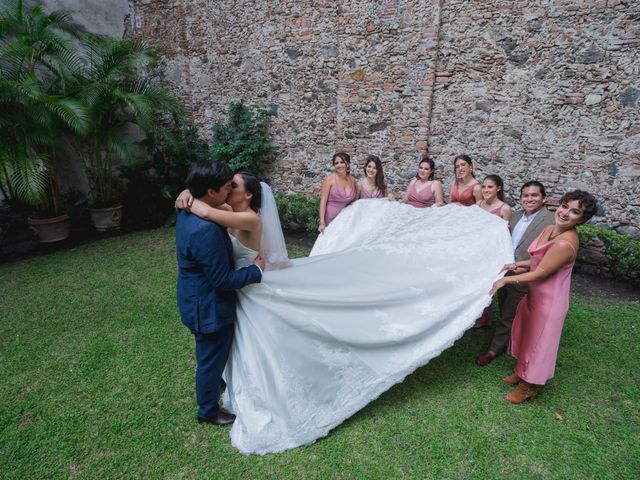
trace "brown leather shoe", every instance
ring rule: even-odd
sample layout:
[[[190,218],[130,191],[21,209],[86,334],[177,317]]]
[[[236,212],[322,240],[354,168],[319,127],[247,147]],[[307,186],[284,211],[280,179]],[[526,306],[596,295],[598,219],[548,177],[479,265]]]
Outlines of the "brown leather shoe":
[[[477,365],[483,367],[487,365],[493,361],[496,358],[497,354],[491,350],[487,350],[485,353],[477,357],[475,361]]]
[[[502,379],[506,384],[514,386],[518,384],[521,380],[519,376],[517,374],[513,373],[513,374],[506,376]]]
[[[197,417],[197,421],[201,424],[205,423],[220,426],[233,424],[235,420],[236,415],[223,411],[219,411],[211,417],[207,418]]]
[[[538,394],[537,388],[530,384],[522,380],[521,380],[516,388],[510,393],[506,394],[504,398],[514,404],[520,404],[529,399],[533,400]]]

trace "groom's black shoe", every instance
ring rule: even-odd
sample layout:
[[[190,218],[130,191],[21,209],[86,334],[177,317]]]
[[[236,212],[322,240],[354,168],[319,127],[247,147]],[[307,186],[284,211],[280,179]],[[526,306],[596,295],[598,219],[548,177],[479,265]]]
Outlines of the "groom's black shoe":
[[[197,421],[201,424],[206,423],[220,426],[225,425],[229,425],[234,423],[236,415],[223,411],[219,411],[211,417],[207,418],[197,417]]]

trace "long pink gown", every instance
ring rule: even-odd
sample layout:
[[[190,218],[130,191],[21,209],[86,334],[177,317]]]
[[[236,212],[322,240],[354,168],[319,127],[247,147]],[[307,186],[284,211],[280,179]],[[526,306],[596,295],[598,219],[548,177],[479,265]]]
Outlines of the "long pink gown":
[[[416,188],[417,180],[409,187],[407,204],[417,208],[425,208],[433,206],[436,202],[434,193],[433,192],[433,188],[432,181],[429,182],[418,192]]]
[[[473,191],[475,184],[471,185],[466,188],[461,192],[459,192],[459,188],[457,178],[453,184],[451,192],[451,203],[458,202],[465,206],[471,206],[476,204],[476,200]]]
[[[332,183],[329,193],[326,206],[325,217],[325,225],[328,226],[333,219],[340,213],[340,211],[353,202],[356,198],[356,192],[355,183],[352,187],[351,190],[348,194],[337,185]]]
[[[488,307],[486,307],[482,314],[476,321],[474,325],[475,328],[487,326],[491,325],[492,312],[492,308],[490,304]],[[499,216],[501,215],[501,210],[504,203],[501,203],[499,206],[488,212],[491,214]]]
[[[557,355],[562,329],[569,305],[569,294],[572,270],[575,262],[576,253],[573,245],[562,239],[553,240],[541,246],[537,246],[544,231],[531,243],[528,249],[531,259],[530,271],[535,271],[549,248],[556,242],[567,242],[574,251],[573,261],[563,266],[555,273],[545,280],[529,283],[528,293],[519,303],[512,328],[510,350],[511,355],[517,359],[515,373],[522,379],[531,384],[544,385],[546,381],[554,376]]]

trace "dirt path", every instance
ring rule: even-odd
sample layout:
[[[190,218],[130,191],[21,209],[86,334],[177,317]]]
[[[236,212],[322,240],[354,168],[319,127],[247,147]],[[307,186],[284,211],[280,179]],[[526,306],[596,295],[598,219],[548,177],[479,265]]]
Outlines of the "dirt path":
[[[577,294],[587,297],[593,298],[616,299],[632,301],[636,303],[640,303],[640,289],[627,284],[616,282],[609,279],[582,274],[574,273],[572,279],[571,292]]]

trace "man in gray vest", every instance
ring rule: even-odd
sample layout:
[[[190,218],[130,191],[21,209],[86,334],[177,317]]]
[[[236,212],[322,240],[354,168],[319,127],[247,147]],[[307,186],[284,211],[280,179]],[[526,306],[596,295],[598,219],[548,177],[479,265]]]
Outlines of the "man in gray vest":
[[[514,214],[509,224],[511,232],[515,258],[516,262],[529,259],[528,247],[547,225],[554,224],[554,214],[544,206],[546,195],[543,184],[534,180],[524,184],[521,189],[520,203],[523,210]],[[526,283],[507,285],[498,292],[498,299],[500,310],[500,317],[492,340],[486,352],[476,358],[476,363],[480,366],[486,366],[495,358],[506,351],[510,338],[511,328],[519,302],[526,295],[528,288]],[[507,275],[523,273],[522,269],[508,272]]]

